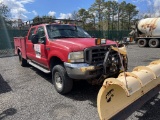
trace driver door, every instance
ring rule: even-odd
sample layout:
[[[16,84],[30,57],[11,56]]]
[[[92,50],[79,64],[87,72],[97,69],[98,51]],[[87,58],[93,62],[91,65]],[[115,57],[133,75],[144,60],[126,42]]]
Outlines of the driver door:
[[[35,59],[35,63],[36,62],[42,66],[45,67],[47,67],[48,63],[47,65],[48,61],[47,63],[47,58],[46,43],[46,35],[45,30],[43,26],[39,26],[37,29],[36,33],[38,36],[38,43],[36,44],[34,44],[35,56],[34,55]]]

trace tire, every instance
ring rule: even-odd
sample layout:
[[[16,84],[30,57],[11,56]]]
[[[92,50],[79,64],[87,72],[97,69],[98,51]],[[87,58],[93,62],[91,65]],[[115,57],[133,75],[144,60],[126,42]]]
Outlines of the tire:
[[[73,86],[73,80],[70,78],[69,78],[65,69],[62,65],[57,65],[53,67],[52,72],[52,81],[57,92],[61,94],[65,94],[70,92]]]
[[[147,40],[145,39],[139,39],[138,42],[138,46],[141,47],[145,47],[149,44],[147,44]]]
[[[22,53],[20,51],[18,55],[19,57],[19,61],[20,65],[24,67],[27,66],[28,62],[27,64],[27,60],[22,57]]]
[[[150,39],[149,42],[149,46],[153,48],[157,48],[159,45],[159,40],[157,39]]]

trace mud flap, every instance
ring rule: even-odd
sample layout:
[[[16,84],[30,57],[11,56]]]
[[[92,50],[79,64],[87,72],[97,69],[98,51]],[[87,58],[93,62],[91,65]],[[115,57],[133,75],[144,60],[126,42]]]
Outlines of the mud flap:
[[[98,94],[97,101],[97,107],[100,119],[103,120],[107,120],[113,118],[119,113],[125,113],[120,115],[122,116],[124,115],[127,116],[127,111],[123,111],[125,110],[133,104],[135,105],[133,107],[136,111],[136,106],[138,108],[143,105],[146,101],[147,100],[157,94],[160,88],[159,86],[160,82],[160,60],[159,60],[151,62],[148,66],[141,66],[134,68],[132,72],[121,73],[117,78],[109,78],[105,80]],[[145,99],[144,101],[140,98],[144,98]],[[147,97],[146,98],[143,96],[147,95]],[[132,114],[130,113],[128,112],[128,114]]]

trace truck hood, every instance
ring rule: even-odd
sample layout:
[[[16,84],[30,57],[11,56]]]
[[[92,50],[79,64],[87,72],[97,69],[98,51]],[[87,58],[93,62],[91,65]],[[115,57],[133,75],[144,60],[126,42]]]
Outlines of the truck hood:
[[[95,39],[97,38],[65,38],[61,39],[58,39],[53,41],[53,43],[56,43],[54,44],[62,46],[68,49],[70,49],[70,51],[80,51],[85,49],[86,48],[92,47],[94,46],[98,46],[96,45],[95,44]],[[116,44],[116,42],[109,40],[107,40],[106,43],[106,45],[111,45]]]

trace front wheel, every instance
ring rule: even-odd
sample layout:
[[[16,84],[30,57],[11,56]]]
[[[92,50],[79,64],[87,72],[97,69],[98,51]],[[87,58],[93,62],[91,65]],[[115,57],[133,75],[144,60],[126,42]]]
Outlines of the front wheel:
[[[61,94],[65,94],[71,91],[71,90],[73,86],[73,80],[70,78],[69,78],[65,69],[62,65],[57,65],[53,67],[52,72],[52,81],[54,85],[57,92]]]

